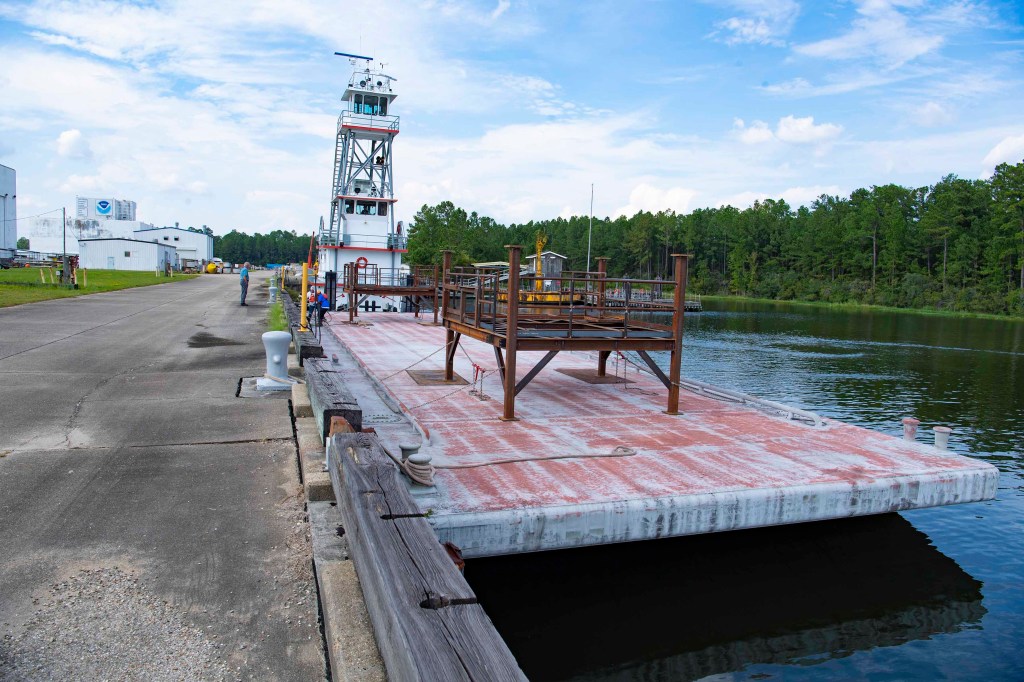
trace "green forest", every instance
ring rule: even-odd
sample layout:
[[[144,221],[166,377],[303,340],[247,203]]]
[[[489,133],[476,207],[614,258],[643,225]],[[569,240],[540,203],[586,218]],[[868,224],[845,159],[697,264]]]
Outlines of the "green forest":
[[[294,231],[276,230],[266,234],[248,234],[233,230],[222,237],[214,236],[214,255],[230,263],[248,262],[259,265],[306,262],[310,247],[310,235],[299,235]]]
[[[762,298],[1024,315],[1024,164],[1000,164],[988,180],[966,180],[950,174],[929,187],[910,188],[891,184],[855,190],[847,197],[822,195],[809,206],[794,209],[782,200],[767,199],[742,210],[729,206],[699,209],[685,215],[667,211],[593,220],[591,256],[608,256],[610,276],[671,278],[671,253],[692,253],[689,290],[701,294],[736,295]],[[504,244],[522,244],[530,254],[538,230],[548,236],[547,248],[568,257],[567,270],[586,269],[589,217],[582,216],[504,225],[446,202],[421,208],[410,227],[408,261],[413,264],[437,263],[442,249],[453,249],[459,263],[507,259]]]

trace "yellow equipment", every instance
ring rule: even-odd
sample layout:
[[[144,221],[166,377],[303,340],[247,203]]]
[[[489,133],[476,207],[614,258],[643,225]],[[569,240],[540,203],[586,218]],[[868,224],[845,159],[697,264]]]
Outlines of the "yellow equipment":
[[[206,272],[209,274],[215,274],[219,271],[216,263],[210,262],[206,267]]]

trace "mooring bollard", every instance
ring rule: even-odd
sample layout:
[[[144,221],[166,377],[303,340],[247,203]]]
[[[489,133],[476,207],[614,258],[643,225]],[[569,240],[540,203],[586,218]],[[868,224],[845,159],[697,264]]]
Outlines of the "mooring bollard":
[[[262,338],[265,348],[267,359],[265,376],[257,380],[257,388],[264,390],[291,390],[293,380],[288,376],[287,365],[288,348],[291,341],[291,335],[283,331],[271,331],[263,334]]]
[[[902,420],[904,434],[903,435],[904,440],[911,441],[915,441],[917,429],[920,422],[917,418],[907,417]]]
[[[417,444],[411,443],[400,443],[399,446],[401,453],[401,459],[403,462],[409,459],[410,455],[415,455],[421,447]]]
[[[935,447],[942,450],[946,450],[948,447],[948,439],[952,429],[944,426],[937,426],[933,428],[935,436]]]

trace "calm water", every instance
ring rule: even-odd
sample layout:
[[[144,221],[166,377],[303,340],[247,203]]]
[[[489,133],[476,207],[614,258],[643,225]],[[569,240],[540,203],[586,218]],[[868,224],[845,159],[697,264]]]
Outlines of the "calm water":
[[[849,313],[786,305],[714,303],[707,312],[687,317],[684,375],[795,405],[886,433],[901,434],[900,418],[915,415],[927,440],[934,425],[952,426],[951,449],[992,462],[1001,472],[997,501],[910,512],[904,514],[596,548],[470,561],[465,573],[530,679],[536,680],[823,680],[1024,680],[1024,323],[885,313]]]

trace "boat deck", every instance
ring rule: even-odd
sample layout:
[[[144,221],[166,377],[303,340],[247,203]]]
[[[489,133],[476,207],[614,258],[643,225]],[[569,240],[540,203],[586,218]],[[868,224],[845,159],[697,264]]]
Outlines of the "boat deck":
[[[442,541],[452,541],[468,557],[647,539],[880,513],[991,499],[996,495],[997,470],[985,462],[828,419],[816,425],[683,390],[679,416],[664,413],[666,388],[655,378],[623,362],[609,361],[607,377],[596,377],[595,354],[562,352],[519,394],[516,422],[502,421],[502,385],[490,346],[464,340],[455,358],[455,371],[470,383],[424,382],[417,372],[444,369],[445,330],[402,314],[376,313],[359,315],[368,326],[330,325],[330,331],[367,374],[384,387],[428,436],[422,451],[434,457],[436,489],[417,497]],[[616,448],[629,448],[633,455],[615,456]],[[523,357],[523,374],[535,359]],[[520,353],[540,359],[543,352]],[[483,371],[482,383],[472,379]]]

